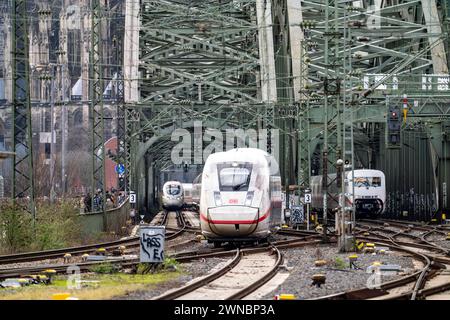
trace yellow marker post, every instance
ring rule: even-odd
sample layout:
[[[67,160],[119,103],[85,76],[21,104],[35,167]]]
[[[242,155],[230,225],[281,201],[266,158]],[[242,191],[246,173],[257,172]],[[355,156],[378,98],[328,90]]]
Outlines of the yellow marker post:
[[[319,267],[323,266],[327,264],[327,261],[325,260],[316,260],[315,262],[315,266],[318,267]]]
[[[52,300],[66,300],[70,297],[70,293],[56,293],[52,295]]]
[[[274,297],[275,300],[295,300],[295,295],[291,294],[279,294]]]
[[[362,241],[357,241],[356,244],[358,250],[362,250],[364,247],[365,243]]]
[[[358,258],[357,254],[353,254],[348,257],[349,261],[349,268],[352,269],[357,269],[357,267],[355,263],[356,262]]]

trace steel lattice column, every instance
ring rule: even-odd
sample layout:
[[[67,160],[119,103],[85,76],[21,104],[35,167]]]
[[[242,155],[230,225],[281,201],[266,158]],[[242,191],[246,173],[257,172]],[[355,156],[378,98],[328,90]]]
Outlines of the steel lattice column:
[[[13,149],[16,153],[13,159],[14,163],[13,174],[12,195],[14,199],[20,198],[29,197],[29,205],[28,209],[33,215],[35,219],[34,193],[33,172],[32,144],[31,109],[29,85],[29,44],[27,24],[27,0],[12,0],[11,22],[12,22],[11,34],[12,62],[12,73],[13,77],[12,86],[12,90],[13,102],[12,106],[13,118]]]
[[[125,124],[126,110],[124,98],[124,82],[123,63],[124,59],[123,42],[122,43],[124,29],[119,29],[120,36],[113,39],[113,44],[116,48],[116,61],[117,67],[116,72],[117,94],[116,98],[117,108],[117,157],[116,159],[118,164],[125,164],[126,160],[126,150],[125,146],[126,142],[126,128]],[[128,172],[128,167],[127,167],[123,177],[123,183],[119,178],[119,190],[128,190],[128,181],[129,177]],[[121,15],[121,11],[120,9],[117,15],[116,13],[117,20],[121,21],[120,25],[125,24]]]
[[[305,36],[300,45],[300,70],[299,85],[300,89],[299,94],[299,101],[297,115],[298,136],[297,159],[297,168],[299,192],[300,195],[301,190],[309,189],[310,185],[310,178],[311,168],[310,159],[311,155],[310,146],[310,123],[309,112],[311,96],[311,92],[309,89],[308,82],[307,61],[309,61],[308,54],[308,47],[310,46],[311,40],[309,36],[310,32],[302,25],[302,32]]]
[[[340,102],[339,100],[341,79],[339,75],[339,70],[342,64],[339,52],[339,45],[340,33],[338,27],[338,2],[335,0],[327,0],[325,6],[324,52],[324,63],[326,67],[323,84],[324,100],[324,118],[323,122],[324,130],[324,140],[322,154],[322,180],[324,215],[323,213],[324,225],[326,226],[327,222],[328,206],[331,201],[337,201],[328,191],[329,186],[336,181],[330,180],[329,173],[329,164],[333,165],[336,159],[340,154],[340,121],[339,114]],[[325,235],[328,228],[323,227]],[[333,153],[338,154],[333,157]]]
[[[100,195],[103,200],[103,213],[104,211],[106,199],[105,194],[105,171],[104,173],[105,163],[104,136],[104,120],[103,97],[103,69],[101,40],[102,10],[99,0],[92,0],[91,5],[91,47],[89,72],[91,109],[90,107],[92,142],[92,156],[93,162],[92,189],[94,194],[97,189],[101,189]],[[104,228],[106,231],[106,214],[104,214]],[[94,202],[91,207],[94,208]]]
[[[135,165],[135,156],[137,149],[138,140],[138,136],[136,136],[137,128],[139,124],[140,118],[139,112],[138,112],[132,108],[125,108],[125,137],[126,137],[124,146],[125,166],[126,170],[125,173],[129,190],[136,190],[137,185],[136,183],[135,174],[136,170]]]
[[[310,130],[309,125],[309,101],[304,101],[299,105],[298,112],[298,118],[297,122],[298,128],[298,152],[297,150],[298,164],[297,166],[298,170],[298,183],[299,187],[303,190],[309,188],[310,182],[310,141],[309,134]]]

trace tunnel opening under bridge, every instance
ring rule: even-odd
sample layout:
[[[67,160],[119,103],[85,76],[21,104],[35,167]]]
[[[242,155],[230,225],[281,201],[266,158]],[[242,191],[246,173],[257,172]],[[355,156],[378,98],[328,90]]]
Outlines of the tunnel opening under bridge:
[[[438,213],[448,211],[446,186],[448,179],[448,165],[446,160],[449,148],[446,141],[436,138],[430,131],[430,127],[421,123],[411,123],[402,128],[401,137],[401,144],[395,148],[389,147],[386,143],[386,128],[384,123],[361,123],[354,126],[354,169],[372,169],[384,171],[386,179],[386,199],[384,217],[389,218],[426,221],[436,218]],[[311,150],[311,175],[322,175],[322,156],[323,140],[319,134],[315,137]],[[330,164],[337,160],[331,152],[329,156]],[[335,173],[334,166],[329,165],[329,173]],[[437,150],[436,145],[442,145],[442,150]]]
[[[278,145],[278,131],[274,130],[250,128],[243,128],[238,124],[223,123],[219,126],[217,122],[199,121],[192,121],[174,125],[154,133],[151,137],[140,143],[136,154],[135,169],[132,187],[138,193],[138,210],[140,214],[154,214],[160,210],[160,195],[164,182],[171,180],[181,181],[183,183],[191,183],[202,171],[203,165],[209,154],[228,150],[239,147],[249,147],[258,148],[273,154],[277,155],[276,145]]]

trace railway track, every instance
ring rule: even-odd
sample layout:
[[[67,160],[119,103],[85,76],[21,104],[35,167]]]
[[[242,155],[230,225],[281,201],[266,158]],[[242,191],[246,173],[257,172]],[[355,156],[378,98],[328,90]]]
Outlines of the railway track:
[[[157,300],[178,299],[206,299],[235,300],[243,298],[263,285],[276,275],[277,271],[283,260],[282,254],[276,246],[272,246],[263,250],[265,252],[245,252],[238,248],[235,252],[234,258],[214,272],[190,284],[165,294],[156,298]]]
[[[311,234],[295,239],[283,240],[255,247],[240,248],[233,250],[213,249],[209,252],[201,253],[194,252],[180,253],[175,256],[178,261],[183,262],[187,262],[195,259],[216,257],[233,256],[231,260],[211,273],[185,286],[176,289],[154,298],[156,300],[183,299],[207,299],[236,300],[244,298],[265,284],[277,274],[279,266],[283,263],[283,259],[280,249],[313,245],[321,243],[320,235],[316,234],[312,235]]]
[[[172,217],[174,213],[175,213],[176,217],[176,225],[177,225],[179,229],[173,233],[169,235],[166,235],[166,240],[170,240],[176,238],[186,231],[187,224],[183,213],[180,210],[179,212],[167,212],[167,216],[168,216],[172,213]],[[169,224],[170,219],[166,218],[166,222],[168,227],[169,227],[174,224]]]
[[[48,269],[54,270],[59,274],[66,273],[68,267],[73,264],[59,264],[54,264],[42,265],[34,267],[15,267],[4,269],[0,269],[0,280],[32,274],[38,274],[43,272]],[[224,249],[213,249],[200,253],[198,250],[185,252],[171,256],[181,263],[193,261],[194,260],[205,259],[213,257],[226,257],[234,254],[234,250]],[[320,243],[320,240],[312,240],[314,236],[297,239],[285,240],[272,243],[279,248],[299,247],[306,245],[310,245]],[[119,258],[106,261],[107,262],[115,264],[125,268],[129,267],[133,267],[139,264],[139,259],[133,258]],[[91,262],[76,263],[82,273],[88,271],[93,267],[100,264],[105,263],[105,261],[93,261]],[[250,254],[267,250],[267,244],[266,246],[252,247],[240,249],[244,254]]]
[[[30,262],[49,259],[62,258],[64,254],[70,253],[72,255],[81,255],[92,251],[99,248],[103,248],[107,249],[116,248],[123,245],[127,247],[135,247],[139,246],[138,237],[132,237],[128,238],[107,242],[93,244],[66,248],[32,252],[21,253],[8,255],[4,255],[0,256],[0,265],[15,263],[26,262]]]
[[[28,262],[40,261],[45,260],[62,258],[66,254],[70,254],[73,256],[81,255],[92,252],[99,248],[112,249],[116,249],[121,246],[125,246],[127,249],[139,247],[139,237],[135,236],[113,241],[92,244],[65,248],[48,250],[5,255],[0,255],[0,265]],[[184,232],[198,232],[199,230],[186,225],[183,214],[179,214],[177,219],[180,226],[180,228],[167,228],[166,237],[167,240],[172,240],[178,237]],[[164,224],[168,217],[166,216],[161,224]]]
[[[427,235],[436,232],[443,233],[437,228],[432,226],[406,225],[396,222],[388,222],[365,220],[359,224],[360,231],[357,237],[360,240],[373,242],[378,245],[386,246],[393,250],[407,253],[423,263],[423,268],[414,273],[396,280],[383,283],[376,289],[363,288],[320,297],[313,300],[332,300],[365,299],[390,300],[407,299],[413,300],[423,299],[450,289],[450,277],[447,273],[450,268],[450,255],[449,250],[426,240]],[[422,231],[422,235],[418,236],[408,233],[412,230]],[[396,231],[385,228],[389,226],[394,226],[401,230]],[[361,236],[361,234],[368,232],[370,236]],[[400,237],[407,240],[398,240]],[[436,281],[436,279],[440,277],[440,281]],[[438,284],[432,284],[433,281]],[[383,224],[384,228],[379,225]]]

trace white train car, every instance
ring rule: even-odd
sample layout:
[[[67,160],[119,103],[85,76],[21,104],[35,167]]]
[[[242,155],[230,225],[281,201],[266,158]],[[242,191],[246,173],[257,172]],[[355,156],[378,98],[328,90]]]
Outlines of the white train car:
[[[169,181],[164,184],[162,192],[162,205],[164,209],[169,210],[181,210],[184,204],[183,187],[181,183],[177,181]]]
[[[281,224],[281,180],[279,174],[278,165],[271,155],[261,150],[252,148],[241,148],[223,152],[215,153],[209,156],[206,161],[202,175],[201,184],[200,209],[201,229],[204,236],[217,247],[223,242],[257,242],[266,240],[272,229]]]
[[[184,207],[189,208],[191,208],[193,205],[193,200],[192,196],[193,190],[193,184],[191,183],[182,183],[183,192],[184,202]]]
[[[350,204],[353,200],[355,204],[356,217],[366,215],[373,217],[381,215],[385,211],[386,193],[386,181],[384,173],[378,170],[364,169],[358,169],[353,171],[356,178],[352,179],[352,171],[345,172],[347,181],[353,181],[354,187],[354,193],[353,198],[347,198]],[[312,203],[312,208],[316,210],[321,211],[323,207],[322,176],[313,176],[311,179]],[[331,209],[337,208],[340,204],[335,200],[338,200],[339,191],[336,186],[336,183],[332,183],[328,191],[335,199],[328,197],[327,206]],[[351,194],[352,192],[352,182],[345,184],[345,192]],[[332,174],[330,179],[335,179],[337,174]]]
[[[197,210],[198,210],[200,205],[201,185],[201,180],[202,174],[199,174],[194,180],[192,184],[193,185],[192,190],[192,197],[193,207]]]

